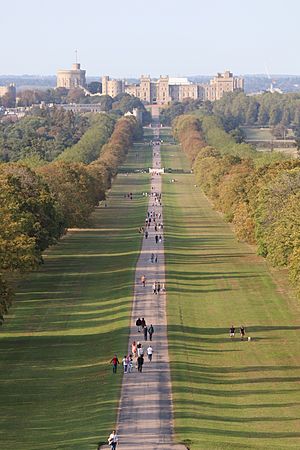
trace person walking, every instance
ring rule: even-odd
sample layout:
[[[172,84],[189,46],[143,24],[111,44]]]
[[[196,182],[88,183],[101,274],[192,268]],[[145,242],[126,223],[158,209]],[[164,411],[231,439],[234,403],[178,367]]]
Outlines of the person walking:
[[[232,340],[235,336],[235,327],[232,325],[230,328],[230,337]]]
[[[128,372],[131,373],[132,373],[133,367],[133,358],[131,354],[130,353],[128,360]]]
[[[149,238],[148,237],[148,231],[145,231],[145,239]]]
[[[243,325],[240,327],[240,333],[241,339],[243,342],[245,335],[245,329]]]
[[[113,430],[108,439],[108,443],[110,446],[111,450],[115,450],[117,446],[118,442],[118,437],[116,431],[117,430]]]
[[[111,358],[110,364],[112,364],[113,369],[113,373],[117,373],[117,367],[119,363],[119,361],[117,356],[116,353],[112,359]]]
[[[128,356],[126,355],[125,354],[122,360],[122,362],[124,374],[127,374],[128,370]]]
[[[152,324],[151,324],[149,328],[148,327],[148,332],[150,341],[152,341],[152,336],[154,332],[154,328]]]
[[[155,263],[159,262],[158,261],[158,256],[156,254],[155,259]]]
[[[142,318],[141,321],[141,326],[143,330],[145,326],[146,328],[146,322],[144,318]]]
[[[144,340],[147,341],[148,329],[146,325],[143,330],[144,332]]]
[[[152,361],[153,349],[150,343],[147,349],[147,354],[149,363],[150,362]]]
[[[152,252],[151,257],[151,263],[155,262],[154,261],[154,255]]]
[[[140,332],[141,330],[142,322],[140,318],[140,316],[136,321],[137,331]]]
[[[152,286],[153,294],[156,294],[156,283],[154,282]]]
[[[142,356],[141,354],[138,358],[138,372],[140,372],[141,374],[142,371],[144,360],[143,354]]]
[[[132,345],[131,346],[131,351],[133,356],[136,357],[137,351],[137,346],[136,341],[133,341]]]
[[[161,288],[160,282],[158,282],[157,285],[157,291],[159,295]]]
[[[142,275],[141,278],[141,282],[143,286],[144,288],[146,283],[146,279],[145,275]]]
[[[158,242],[158,235],[155,235],[155,241],[157,245]]]
[[[139,356],[143,356],[144,352],[142,345],[140,342],[138,342],[137,347],[137,354],[138,358]]]

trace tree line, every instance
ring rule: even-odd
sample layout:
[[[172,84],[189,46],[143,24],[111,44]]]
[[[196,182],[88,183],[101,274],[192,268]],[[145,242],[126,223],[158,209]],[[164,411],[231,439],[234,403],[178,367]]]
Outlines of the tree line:
[[[242,92],[234,92],[232,93],[227,93],[219,100],[213,103],[212,109],[213,113],[221,119],[224,127],[228,131],[244,125],[254,126],[283,127],[291,127],[299,139],[300,135],[300,93],[283,94],[275,93],[265,93],[261,95],[257,95],[249,96]]]
[[[32,110],[31,113],[14,123],[8,122],[0,122],[0,160],[5,162],[14,161],[34,156],[46,161],[50,161],[56,158],[66,147],[70,147],[79,141],[90,125],[88,116],[75,114],[71,111],[66,111],[60,108],[37,107]]]
[[[237,144],[233,138],[223,130],[217,118],[204,116],[200,119],[193,115],[184,115],[178,117],[173,123],[173,133],[192,163],[197,183],[201,186],[206,195],[213,201],[215,208],[223,213],[226,220],[233,224],[238,239],[256,245],[258,254],[266,258],[274,267],[287,267],[290,279],[300,293],[300,161],[271,155],[262,155],[247,144]]]
[[[11,280],[17,275],[28,271],[35,270],[43,261],[42,254],[45,249],[56,243],[69,227],[81,227],[87,225],[91,214],[99,201],[105,199],[105,192],[110,188],[112,179],[117,172],[117,168],[123,161],[134,140],[140,136],[141,128],[133,117],[125,117],[118,120],[110,137],[108,132],[106,144],[99,146],[98,158],[88,164],[84,164],[87,158],[84,152],[81,160],[76,162],[57,160],[34,169],[18,162],[0,164],[0,212],[1,216],[0,231],[0,319],[2,323],[12,300]]]

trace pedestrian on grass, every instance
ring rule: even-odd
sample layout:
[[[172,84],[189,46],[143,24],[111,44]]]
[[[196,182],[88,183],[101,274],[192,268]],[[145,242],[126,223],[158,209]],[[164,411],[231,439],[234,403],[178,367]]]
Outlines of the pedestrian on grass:
[[[137,331],[140,332],[141,330],[142,322],[140,318],[140,316],[136,321]]]
[[[240,327],[240,333],[241,339],[243,342],[245,335],[245,329],[243,325]]]
[[[230,337],[232,340],[235,336],[235,327],[232,325],[230,328]]]
[[[152,361],[153,349],[150,344],[149,347],[147,349],[147,354],[149,362],[150,362]]]
[[[152,341],[152,336],[154,332],[154,328],[152,324],[151,324],[149,328],[148,327],[148,332],[150,341]]]
[[[117,355],[115,354],[113,358],[112,358],[110,362],[112,365],[113,369],[113,373],[117,373],[117,367],[119,363],[119,361]]]
[[[108,439],[108,443],[110,446],[111,450],[115,450],[117,446],[118,442],[118,437],[116,433],[116,430],[113,430]]]

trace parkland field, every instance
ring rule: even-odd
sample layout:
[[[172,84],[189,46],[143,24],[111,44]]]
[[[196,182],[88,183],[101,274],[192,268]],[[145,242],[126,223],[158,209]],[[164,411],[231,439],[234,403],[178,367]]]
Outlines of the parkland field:
[[[176,169],[188,170],[189,166],[180,146],[161,146],[164,166],[175,169],[174,174],[164,175],[164,201],[166,266],[168,293],[168,327],[174,402],[175,426],[178,441],[184,442],[192,449],[281,449],[300,448],[300,311],[299,302],[286,290],[282,275],[270,271],[263,259],[258,257],[250,246],[237,242],[230,227],[212,208],[211,204],[195,184],[192,174],[175,173]],[[239,328],[242,324],[246,327],[246,336],[252,337],[250,342],[240,340]],[[238,329],[234,340],[229,339],[229,328],[232,324]]]
[[[162,129],[160,134],[165,143],[161,147],[162,164],[174,172],[163,175],[163,192],[168,330],[176,438],[192,450],[267,449],[300,449],[300,304],[288,289],[282,273],[272,271],[250,246],[237,242],[231,229],[195,184],[188,161],[179,146],[173,145],[170,130]],[[145,218],[147,201],[141,194],[149,189],[149,175],[143,172],[150,166],[152,149],[149,145],[135,144],[108,194],[107,208],[102,204],[95,211],[89,228],[70,231],[58,245],[47,251],[42,269],[23,280],[20,284],[14,306],[0,332],[0,448],[4,450],[96,450],[98,442],[104,442],[116,422],[122,377],[120,370],[113,378],[109,362],[115,352],[120,356],[127,352],[135,265],[140,251],[141,239],[138,230]],[[240,341],[238,331],[240,325],[244,325],[251,340]],[[238,329],[234,339],[229,339],[229,328],[232,324]],[[152,130],[146,130],[145,143],[152,138]],[[123,197],[129,192],[133,192],[133,200]]]
[[[115,421],[121,383],[121,371],[113,379],[109,362],[115,352],[120,356],[127,350],[127,346],[134,270],[139,253],[141,240],[137,231],[144,219],[147,203],[140,193],[150,188],[148,175],[131,173],[118,176],[108,197],[107,208],[102,205],[95,211],[90,228],[70,231],[59,244],[46,253],[44,266],[40,271],[31,275],[21,283],[10,315],[0,332],[0,448],[4,450],[55,450],[72,450],[97,449],[97,443],[106,441],[107,435]],[[152,150],[147,146],[135,146],[129,154],[126,163],[129,167],[147,167]],[[124,199],[124,193],[133,192],[133,200]]]

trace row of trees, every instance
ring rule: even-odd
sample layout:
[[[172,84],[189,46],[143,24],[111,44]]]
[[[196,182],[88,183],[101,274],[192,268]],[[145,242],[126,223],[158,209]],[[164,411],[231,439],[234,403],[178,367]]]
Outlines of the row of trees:
[[[118,166],[124,159],[134,139],[139,136],[141,130],[136,121],[133,117],[124,117],[117,122],[110,139],[102,147],[97,159],[90,164],[84,164],[83,160],[78,162],[56,161],[34,169],[20,163],[1,163],[0,168],[0,210],[1,216],[0,235],[0,320],[7,311],[11,301],[11,292],[8,286],[8,282],[14,274],[18,274],[37,268],[42,261],[42,252],[59,239],[68,227],[81,227],[87,225],[90,215],[99,201],[105,198],[105,192],[111,185],[112,177],[116,174]]]
[[[284,159],[280,161],[272,160],[272,156],[266,160],[254,151],[242,145],[234,145],[230,150],[228,143],[229,136],[223,146],[221,141],[216,140],[217,148],[207,144],[205,133],[209,134],[209,122],[200,120],[194,116],[179,116],[175,121],[173,127],[175,136],[192,162],[196,180],[214,204],[217,209],[224,213],[226,219],[233,224],[239,239],[257,245],[258,253],[268,259],[273,266],[288,267],[290,278],[300,292],[300,161]],[[220,133],[225,131],[220,128]]]
[[[213,110],[214,114],[221,118],[224,126],[226,130],[231,130],[242,125],[254,125],[274,127],[279,124],[286,127],[292,127],[300,137],[300,94],[296,93],[285,94],[273,93],[265,93],[261,95],[253,96],[249,96],[242,92],[234,92],[232,93],[227,93],[219,100],[213,103]]]
[[[27,116],[15,123],[4,122],[0,124],[0,161],[15,161],[35,155],[46,161],[51,161],[67,147],[74,145],[81,137],[85,132],[89,126],[89,120],[87,116],[79,115],[75,114],[71,111],[66,111],[60,108],[36,108]]]
[[[49,104],[68,104],[72,103],[81,104],[100,104],[102,111],[107,112],[112,111],[119,116],[124,115],[128,110],[132,112],[133,108],[139,108],[143,113],[143,122],[146,124],[151,121],[151,115],[148,113],[140,99],[137,98],[126,93],[121,93],[113,98],[107,95],[88,96],[82,88],[74,88],[69,90],[65,88],[55,88],[57,89],[37,90],[30,89],[22,91],[18,93],[18,106],[29,107],[33,105],[37,105],[42,103]],[[88,85],[88,88],[92,94],[99,93],[101,89],[98,82],[93,82]],[[2,98],[2,104],[6,107],[14,107],[15,105],[7,98]]]

